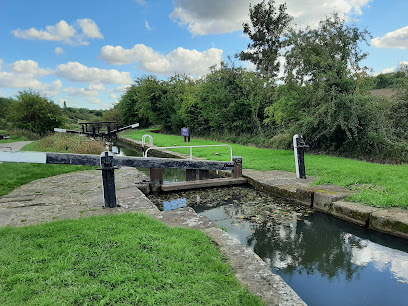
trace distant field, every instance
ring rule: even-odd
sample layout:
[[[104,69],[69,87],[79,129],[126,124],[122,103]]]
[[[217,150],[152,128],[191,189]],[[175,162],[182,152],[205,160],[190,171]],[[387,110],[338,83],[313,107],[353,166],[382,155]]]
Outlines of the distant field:
[[[383,89],[375,89],[370,91],[371,94],[375,96],[381,96],[389,98],[392,98],[397,93],[397,89],[393,88],[385,88]]]

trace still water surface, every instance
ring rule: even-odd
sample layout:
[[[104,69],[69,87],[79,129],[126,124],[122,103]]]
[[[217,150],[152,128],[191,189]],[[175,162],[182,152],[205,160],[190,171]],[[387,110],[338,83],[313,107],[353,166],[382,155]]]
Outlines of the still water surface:
[[[269,196],[259,196],[259,192],[245,187],[245,202],[240,202],[234,195],[234,190],[244,189],[241,187],[217,189],[184,192],[181,197],[177,194],[163,195],[162,202],[164,207],[189,205],[193,207],[197,213],[208,217],[243,244],[254,250],[270,267],[273,272],[281,276],[308,305],[408,305],[408,241],[372,231],[318,212],[307,214],[288,210],[286,201],[276,198],[272,204]],[[274,207],[272,214],[273,218],[259,224],[258,217],[250,217],[253,213],[248,214],[248,206],[279,206],[280,201],[285,205],[280,211],[281,217],[277,216],[279,211]],[[200,204],[207,195],[206,192],[211,193],[210,197],[215,207]],[[255,200],[247,202],[253,192]]]
[[[287,208],[287,201],[257,192],[249,188],[233,187],[177,193],[155,198],[165,210],[192,205],[197,213],[208,217],[245,245],[254,250],[270,267],[273,272],[281,276],[308,305],[408,305],[408,241],[372,231],[321,213],[301,214],[295,210],[291,213]],[[259,207],[278,207],[272,212],[268,212],[272,219],[260,221],[256,217],[246,218],[252,214],[258,214],[259,210],[250,210]],[[164,172],[164,178],[167,182],[185,180],[185,171],[173,171]],[[120,155],[141,156],[141,152],[119,144],[115,149]],[[280,209],[279,205],[285,208]]]

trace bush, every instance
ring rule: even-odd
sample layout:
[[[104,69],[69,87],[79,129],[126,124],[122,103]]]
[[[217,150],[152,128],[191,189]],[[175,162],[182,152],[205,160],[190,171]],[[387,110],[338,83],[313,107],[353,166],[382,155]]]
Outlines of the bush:
[[[19,92],[16,102],[11,105],[8,109],[7,118],[15,128],[28,130],[38,134],[43,135],[57,127],[63,126],[64,118],[61,108],[50,100],[36,92],[29,90]]]
[[[18,137],[23,137],[27,139],[28,140],[36,140],[40,139],[40,135],[31,131],[20,129],[10,129],[12,130],[8,130],[8,133],[13,136]]]
[[[279,149],[292,149],[293,147],[293,135],[288,133],[281,133],[283,134],[278,134],[274,136],[268,141],[268,146],[269,144],[272,148]]]

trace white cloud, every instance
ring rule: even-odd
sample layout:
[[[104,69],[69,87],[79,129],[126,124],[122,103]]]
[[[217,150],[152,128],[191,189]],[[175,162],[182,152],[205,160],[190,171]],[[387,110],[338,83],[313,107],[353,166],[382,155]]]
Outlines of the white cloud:
[[[89,90],[104,90],[106,89],[104,85],[99,81],[95,81],[97,82],[91,82],[89,85]]]
[[[123,85],[112,89],[110,89],[110,92],[121,94],[125,93],[130,86],[131,88],[131,85]]]
[[[380,74],[392,73],[395,72],[402,71],[406,71],[408,74],[408,61],[400,61],[397,65],[391,68],[387,68],[381,71]]]
[[[13,35],[19,38],[26,39],[54,41],[58,41],[62,42],[66,44],[75,45],[87,45],[90,43],[83,39],[90,38],[103,38],[103,36],[100,32],[98,27],[94,21],[90,19],[79,19],[74,25],[70,25],[64,20],[59,21],[55,26],[47,25],[43,31],[43,29],[39,30],[33,27],[27,30],[16,29],[12,31]],[[79,34],[74,27],[75,26],[81,30]]]
[[[60,55],[64,53],[64,50],[60,47],[56,47],[54,51],[54,52],[56,55]]]
[[[32,60],[20,60],[15,62],[11,65],[12,69],[12,72],[14,72],[18,74],[25,74],[30,75],[34,77],[39,77],[53,73],[51,69],[44,69],[39,67],[38,63]]]
[[[91,102],[89,103],[96,104],[101,104],[101,100],[97,98],[93,97],[90,97],[89,101]]]
[[[209,0],[205,1],[199,0],[176,0],[174,3],[174,10],[169,16],[183,26],[187,26],[188,30],[194,35],[201,35],[231,32],[242,30],[242,23],[249,22],[249,4],[256,5],[261,0]],[[288,13],[294,17],[294,23],[301,25],[316,25],[318,21],[335,11],[341,14],[349,15],[351,14],[362,15],[362,8],[369,4],[373,0],[277,0],[277,5],[287,2]]]
[[[88,67],[78,62],[70,62],[66,64],[61,64],[57,67],[56,71],[56,75],[67,79],[74,82],[88,82],[90,83],[99,82],[103,84],[128,84],[132,83],[132,79],[129,72],[121,72],[117,70],[113,69],[108,70],[92,67]]]
[[[97,25],[93,20],[89,19],[79,19],[77,21],[83,32],[87,37],[92,38],[100,38],[100,39],[104,38],[104,37],[100,31],[98,26]]]
[[[112,93],[110,96],[111,98],[117,100],[117,96],[116,95]]]
[[[385,36],[373,38],[371,42],[375,47],[382,48],[399,48],[403,49],[408,48],[408,26],[406,26],[395,31],[387,33]]]
[[[17,29],[12,31],[15,37],[26,39],[34,39],[54,41],[62,41],[68,43],[72,43],[72,39],[76,33],[76,31],[73,26],[69,25],[66,21],[62,20],[53,26],[48,25],[45,30],[38,30],[32,27],[28,30],[23,30]]]
[[[123,47],[119,46],[114,47],[109,45],[105,46],[101,49],[101,58],[111,64],[128,64],[135,63],[139,64],[141,68],[150,73],[157,73],[165,75],[171,75],[175,73],[184,73],[194,75],[203,75],[207,73],[210,66],[219,65],[222,59],[223,50],[214,48],[201,52],[194,50],[190,50],[180,47],[165,55],[158,52],[153,49],[142,44],[138,44],[131,49],[124,49]]]
[[[94,90],[90,90],[83,88],[79,88],[70,87],[63,89],[63,91],[69,93],[70,96],[97,96],[99,95],[98,91]]]
[[[41,82],[38,78],[52,73],[52,69],[46,69],[40,68],[37,62],[30,60],[19,60],[8,66],[10,67],[10,71],[3,71],[0,67],[0,87],[6,88],[27,89],[31,88],[32,89],[39,90],[47,94],[52,95],[57,94],[59,89],[62,87],[62,83],[59,79],[51,83],[45,83]],[[0,60],[0,64],[3,62]]]
[[[47,94],[54,95],[58,94],[58,90],[62,87],[62,82],[59,80],[47,84],[40,81],[32,75],[28,74],[20,74],[13,72],[5,72],[1,71],[0,74],[0,87],[6,88],[27,89],[32,89],[39,90]]]
[[[151,28],[147,20],[145,20],[145,26],[148,31],[151,31]]]

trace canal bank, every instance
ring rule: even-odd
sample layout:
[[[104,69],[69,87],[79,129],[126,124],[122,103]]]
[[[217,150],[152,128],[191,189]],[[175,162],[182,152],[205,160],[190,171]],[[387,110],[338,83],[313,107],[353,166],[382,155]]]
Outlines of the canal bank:
[[[400,208],[378,208],[344,200],[347,196],[351,194],[351,191],[339,186],[329,185],[310,186],[317,178],[310,177],[305,180],[297,179],[294,173],[279,171],[268,171],[264,172],[248,169],[243,169],[243,175],[251,185],[260,190],[268,192],[294,200],[320,211],[333,216],[365,227],[373,230],[408,239],[408,211]],[[167,150],[153,150],[157,146],[145,144],[145,149],[150,148],[160,157],[184,158],[189,158],[185,155]],[[119,140],[131,146],[142,148],[142,143],[136,140],[119,136]],[[230,175],[226,171],[223,175]],[[245,158],[243,162],[245,165]]]
[[[244,285],[253,293],[261,297],[267,305],[306,305],[303,301],[281,277],[273,273],[265,262],[253,251],[245,247],[236,239],[226,233],[207,217],[196,214],[192,208],[188,207],[166,212],[161,211],[139,190],[148,184],[146,175],[134,168],[122,168],[115,171],[116,194],[118,207],[105,209],[103,197],[101,175],[100,171],[93,170],[70,173],[37,180],[22,186],[0,198],[0,226],[23,226],[68,219],[75,219],[93,216],[131,212],[148,214],[170,226],[198,229],[207,234],[221,249],[240,283]]]

